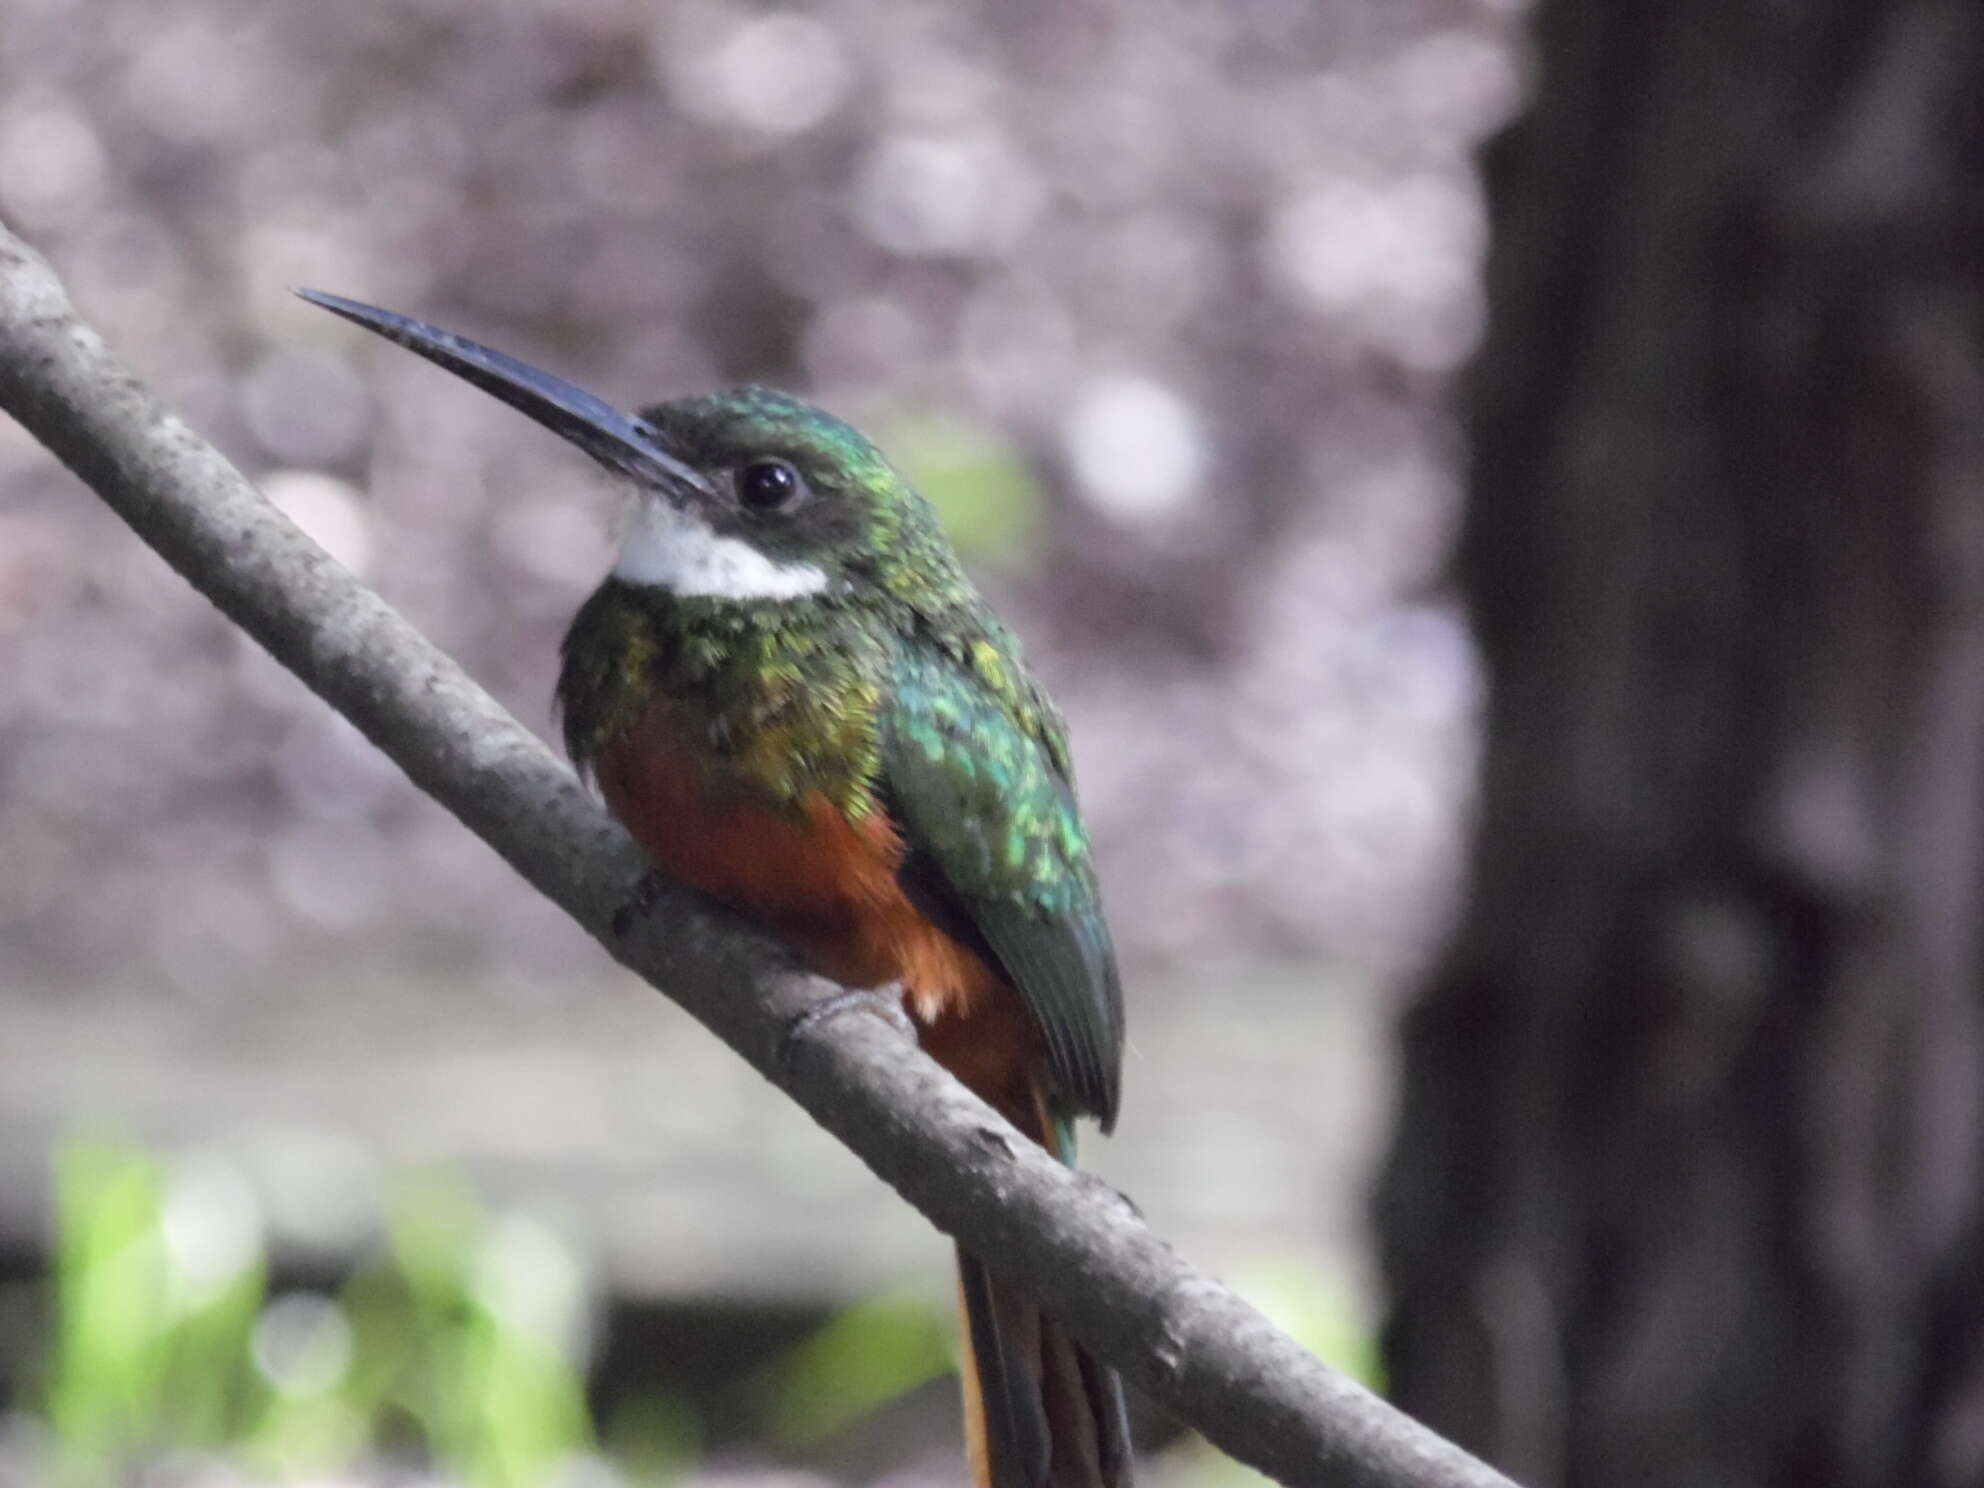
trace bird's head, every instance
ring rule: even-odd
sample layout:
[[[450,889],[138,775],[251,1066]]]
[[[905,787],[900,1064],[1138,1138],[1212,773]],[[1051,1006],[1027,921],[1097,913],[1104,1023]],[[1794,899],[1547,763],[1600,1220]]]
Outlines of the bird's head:
[[[918,608],[966,585],[933,510],[865,436],[831,415],[785,394],[753,387],[682,398],[627,413],[563,379],[469,339],[402,315],[318,291],[298,290],[301,297],[394,341],[511,405],[583,450],[632,485],[637,501],[613,573],[621,581],[682,596],[763,606],[826,597],[891,599]]]

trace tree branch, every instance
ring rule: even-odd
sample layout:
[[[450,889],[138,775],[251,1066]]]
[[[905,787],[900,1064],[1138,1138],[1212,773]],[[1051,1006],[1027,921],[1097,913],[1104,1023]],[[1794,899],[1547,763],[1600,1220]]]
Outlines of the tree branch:
[[[79,321],[47,263],[0,226],[0,405],[67,464],[177,570],[626,965],[673,998],[794,1099],[938,1226],[1026,1283],[1073,1331],[1138,1385],[1234,1456],[1287,1483],[1349,1488],[1457,1488],[1508,1482],[1312,1357],[1224,1286],[1188,1266],[1107,1188],[1053,1162],[880,1018],[848,1015],[806,1022],[787,1045],[797,1015],[836,990],[755,929],[686,893],[669,892],[621,939],[608,922],[645,867],[640,851],[541,744],[445,656],[288,521],[113,357],[100,337]]]

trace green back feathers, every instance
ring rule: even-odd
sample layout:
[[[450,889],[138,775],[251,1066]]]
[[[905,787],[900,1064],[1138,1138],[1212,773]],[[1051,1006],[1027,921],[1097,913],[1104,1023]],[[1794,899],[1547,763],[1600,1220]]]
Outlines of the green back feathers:
[[[882,738],[884,784],[890,809],[912,849],[902,871],[907,882],[963,920],[1020,991],[1044,1033],[1059,1114],[1073,1109],[1113,1123],[1118,1101],[1122,1008],[1114,954],[1101,908],[1088,840],[1074,799],[1058,717],[1024,673],[1016,674],[1027,701],[1016,709],[982,670],[964,668],[946,649],[906,648],[898,655]]]

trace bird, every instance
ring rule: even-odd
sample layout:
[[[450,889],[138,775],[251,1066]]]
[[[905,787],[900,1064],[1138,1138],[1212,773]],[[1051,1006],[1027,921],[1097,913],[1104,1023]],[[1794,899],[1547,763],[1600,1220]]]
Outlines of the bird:
[[[1079,1117],[1113,1128],[1120,1101],[1124,1014],[1119,972],[1076,791],[1065,723],[1010,632],[972,584],[930,504],[868,438],[827,411],[756,385],[675,398],[628,412],[551,373],[431,324],[336,295],[299,288],[301,297],[409,349],[515,408],[589,455],[633,490],[632,512],[611,571],[578,610],[563,641],[557,695],[567,752],[662,875],[752,917],[826,977],[897,1004],[929,1054],[1033,1141],[1072,1166]],[[1125,1488],[1133,1470],[1119,1378],[985,1257],[958,1245],[966,1451],[977,1488]]]

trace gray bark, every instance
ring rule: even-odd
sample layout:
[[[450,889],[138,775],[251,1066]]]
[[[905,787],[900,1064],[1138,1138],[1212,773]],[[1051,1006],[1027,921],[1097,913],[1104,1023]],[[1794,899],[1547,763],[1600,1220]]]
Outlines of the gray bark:
[[[1984,10],[1972,0],[1718,0],[1655,7],[1618,0],[1546,0],[1535,17],[1540,73],[1535,105],[1490,151],[1490,327],[1471,385],[1472,489],[1460,564],[1492,682],[1470,908],[1406,1031],[1406,1096],[1379,1210],[1395,1304],[1386,1347],[1399,1403],[1533,1485],[1957,1484],[1984,1477],[1984,1242],[1978,1195],[1984,1084],[1978,920],[1984,837]]]

